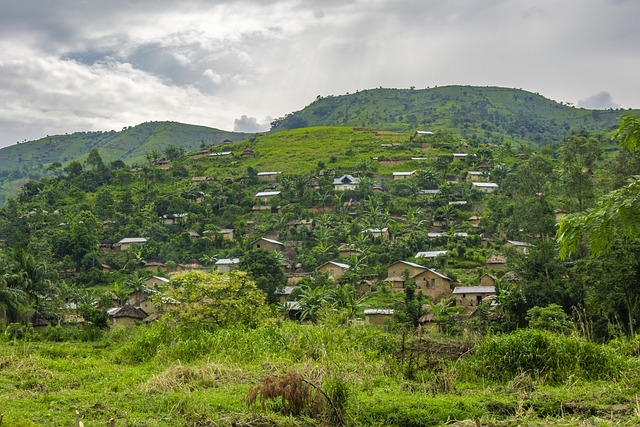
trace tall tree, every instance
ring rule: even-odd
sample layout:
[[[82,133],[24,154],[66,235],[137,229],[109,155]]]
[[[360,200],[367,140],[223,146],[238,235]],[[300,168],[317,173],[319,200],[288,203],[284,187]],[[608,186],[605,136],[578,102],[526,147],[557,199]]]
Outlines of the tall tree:
[[[286,277],[281,268],[278,256],[273,251],[269,251],[262,249],[256,249],[248,252],[241,260],[239,265],[239,269],[246,272],[255,282],[258,288],[262,290],[265,294],[266,298],[269,303],[276,303],[278,298],[274,291],[286,286]]]
[[[573,252],[577,251],[584,240],[588,240],[589,246],[594,254],[598,254],[609,248],[610,238],[617,230],[627,237],[636,237],[640,232],[640,176],[634,176],[629,178],[626,185],[602,197],[598,202],[595,208],[569,215],[563,219],[557,232],[557,236],[561,246],[560,256],[564,258]],[[620,139],[621,145],[632,153],[640,151],[640,117],[624,115],[616,135]]]

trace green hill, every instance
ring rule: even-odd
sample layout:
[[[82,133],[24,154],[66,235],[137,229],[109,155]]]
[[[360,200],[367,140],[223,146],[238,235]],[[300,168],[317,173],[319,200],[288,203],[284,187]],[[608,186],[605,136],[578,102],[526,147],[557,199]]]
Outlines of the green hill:
[[[146,154],[155,151],[161,154],[165,148],[172,144],[188,151],[195,150],[203,144],[216,145],[226,140],[237,141],[246,138],[248,134],[224,131],[213,128],[172,122],[149,122],[126,128],[121,131],[97,132],[78,132],[70,134],[49,136],[37,140],[11,146],[0,149],[0,205],[4,203],[8,195],[14,194],[27,179],[37,179],[45,175],[47,166],[55,162],[64,164],[74,160],[83,160],[93,148],[97,148],[105,162],[122,160],[128,163],[143,162],[146,158]]]
[[[519,89],[492,87],[448,86],[420,90],[410,89],[373,89],[340,96],[318,97],[313,103],[301,110],[274,121],[272,131],[312,126],[338,125],[375,128],[398,131],[441,130],[453,133],[465,138],[498,143],[508,140],[540,145],[562,141],[570,132],[579,130],[604,131],[616,128],[621,110],[587,110],[552,101],[540,95]]]
[[[608,133],[617,127],[619,117],[625,110],[587,110],[552,101],[540,95],[519,89],[491,87],[448,86],[420,90],[410,89],[373,89],[340,96],[319,97],[308,106],[274,121],[270,134],[285,130],[318,127],[343,127],[342,132],[335,129],[324,132],[312,131],[314,138],[309,138],[305,132],[296,132],[276,137],[285,144],[296,144],[295,160],[291,150],[272,148],[268,163],[274,165],[291,160],[293,165],[305,155],[311,164],[321,157],[329,158],[341,155],[360,160],[368,159],[363,151],[361,156],[351,157],[358,152],[358,140],[371,130],[397,132],[396,136],[380,134],[368,135],[373,141],[397,138],[404,140],[416,130],[430,130],[450,137],[453,142],[463,138],[473,144],[492,143],[526,144],[536,147],[561,143],[570,132],[583,130],[599,133]],[[29,179],[39,179],[47,174],[47,166],[57,162],[65,164],[73,160],[83,160],[93,148],[97,148],[105,162],[122,160],[129,164],[145,161],[147,154],[155,151],[160,154],[171,144],[189,151],[204,145],[219,144],[225,140],[238,141],[247,138],[249,134],[222,131],[217,129],[173,122],[148,122],[116,132],[83,132],[52,136],[0,149],[0,206]],[[353,132],[346,128],[362,128],[359,136],[337,139],[344,142],[337,151],[331,151],[336,139],[334,133]],[[262,165],[267,164],[267,157],[262,156]]]

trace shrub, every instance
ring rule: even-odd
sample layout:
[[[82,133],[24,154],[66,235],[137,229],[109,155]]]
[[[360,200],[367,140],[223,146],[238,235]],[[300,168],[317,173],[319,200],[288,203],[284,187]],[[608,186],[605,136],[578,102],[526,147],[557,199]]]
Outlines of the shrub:
[[[565,335],[570,334],[573,329],[572,324],[562,307],[556,304],[550,304],[545,307],[536,306],[528,310],[526,319],[529,323],[529,327],[533,329],[542,329]]]
[[[509,380],[520,374],[527,374],[533,377],[554,382],[560,382],[572,376],[588,379],[604,379],[621,376],[626,360],[608,347],[577,338],[559,336],[547,331],[528,329],[521,329],[507,335],[489,336],[477,347],[468,367],[472,369],[475,375],[479,375],[485,378],[502,381]]]

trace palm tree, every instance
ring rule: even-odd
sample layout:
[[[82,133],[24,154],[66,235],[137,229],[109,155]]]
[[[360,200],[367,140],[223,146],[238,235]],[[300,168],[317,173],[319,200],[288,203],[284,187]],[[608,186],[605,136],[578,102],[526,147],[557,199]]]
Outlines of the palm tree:
[[[0,318],[5,324],[10,323],[17,322],[21,320],[25,311],[28,306],[28,295],[22,290],[8,286],[6,280],[0,280]]]
[[[37,261],[33,256],[23,249],[16,247],[9,252],[5,271],[0,279],[5,282],[6,286],[23,291],[27,296],[27,302],[38,307],[40,300],[50,294],[54,293],[56,287],[53,281],[54,273],[44,264]]]
[[[322,285],[321,287],[312,288],[308,287],[303,288],[299,297],[299,302],[301,310],[301,320],[308,320],[314,323],[317,322],[319,313],[327,301],[327,289]]]
[[[357,291],[352,285],[344,284],[343,286],[332,289],[328,292],[328,300],[331,301],[331,307],[343,314],[343,323],[348,323],[355,318],[359,310],[363,305],[364,296],[359,298],[357,295]]]

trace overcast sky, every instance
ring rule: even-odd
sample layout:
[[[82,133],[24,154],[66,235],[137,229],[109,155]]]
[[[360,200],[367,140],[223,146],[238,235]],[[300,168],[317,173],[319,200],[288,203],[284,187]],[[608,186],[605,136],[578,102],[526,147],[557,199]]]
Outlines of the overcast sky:
[[[146,121],[169,120],[233,130],[253,132],[266,129],[271,119],[301,109],[320,95],[336,95],[374,87],[419,88],[456,84],[523,88],[549,98],[589,108],[640,108],[640,0],[261,0],[249,1],[183,0],[118,0],[102,1],[58,0],[0,0],[0,146],[65,132],[120,129]]]

